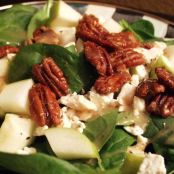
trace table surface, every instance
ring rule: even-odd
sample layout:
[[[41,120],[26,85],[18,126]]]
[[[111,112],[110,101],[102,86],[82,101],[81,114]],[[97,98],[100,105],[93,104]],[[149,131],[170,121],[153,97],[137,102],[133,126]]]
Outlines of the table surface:
[[[174,22],[174,0],[87,0],[89,2],[92,1],[99,2],[103,2],[111,4],[114,4],[123,7],[130,8],[151,13]],[[36,1],[34,0],[0,0],[0,6],[3,5],[14,3],[22,2],[27,1]],[[87,1],[85,0],[83,0],[83,1]]]

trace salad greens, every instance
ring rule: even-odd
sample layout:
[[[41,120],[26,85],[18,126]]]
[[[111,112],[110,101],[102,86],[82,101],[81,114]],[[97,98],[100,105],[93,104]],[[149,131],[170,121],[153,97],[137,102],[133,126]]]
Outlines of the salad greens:
[[[150,138],[152,144],[154,149],[155,153],[161,154],[166,160],[166,164],[168,171],[169,172],[173,170],[174,172],[174,166],[170,164],[174,163],[174,143],[173,145],[174,139],[174,132],[173,128],[174,122],[174,117],[164,118],[160,118],[157,116],[153,115],[150,117],[150,121],[147,128],[146,127],[146,131],[144,135],[145,137]]]
[[[32,38],[33,34],[34,31],[38,28],[43,25],[46,25],[50,17],[50,11],[53,4],[53,0],[48,0],[46,4],[39,10],[35,13],[31,19],[29,24],[28,25],[27,32],[27,36],[28,38]]]
[[[120,24],[123,28],[124,30],[128,30],[134,33],[137,38],[141,41],[145,42],[152,41],[160,41],[164,42],[168,45],[172,45],[174,44],[174,40],[168,40],[161,38],[155,37],[154,32],[154,27],[152,23],[150,21],[142,19],[136,21],[130,24],[125,20],[123,19],[119,22]]]
[[[128,156],[127,148],[135,144],[136,142],[136,137],[128,133],[124,130],[124,126],[135,124],[134,116],[132,112],[119,112],[115,109],[108,109],[107,112],[103,112],[99,117],[84,122],[85,126],[83,133],[92,142],[96,145],[101,159],[102,168],[96,159],[74,160],[66,161],[56,157],[49,144],[45,136],[38,137],[30,146],[37,149],[38,153],[30,155],[26,155],[12,154],[0,152],[0,173],[8,170],[21,174],[98,174],[127,174],[127,165],[126,161]],[[84,90],[90,90],[97,76],[97,73],[88,61],[85,59],[84,52],[77,53],[75,45],[71,45],[65,48],[61,46],[38,43],[26,46],[22,44],[26,39],[32,38],[34,31],[42,25],[47,25],[51,17],[51,11],[53,7],[58,9],[58,6],[53,6],[53,0],[48,0],[48,2],[40,9],[30,6],[20,5],[15,5],[11,8],[0,13],[0,46],[5,45],[21,45],[20,51],[19,51],[10,63],[8,75],[8,83],[14,82],[32,77],[32,69],[33,65],[41,63],[45,57],[52,57],[56,63],[62,70],[68,82],[71,92],[83,93]],[[165,158],[165,162],[168,172],[174,172],[174,132],[173,128],[174,122],[174,117],[166,118],[161,118],[151,115],[153,116],[149,116],[149,123],[143,136],[149,139],[155,153],[160,154]],[[121,20],[120,23],[124,29],[133,32],[141,42],[156,41],[162,41],[168,44],[174,44],[174,40],[167,40],[160,38],[154,37],[154,28],[152,23],[146,20],[141,19],[130,24],[126,20]],[[137,171],[139,166],[140,161],[133,167]]]
[[[52,57],[59,66],[63,71],[64,74],[68,81],[71,91],[74,91],[79,92],[83,89],[87,88],[91,82],[91,80],[95,77],[94,73],[90,71],[90,66],[84,58],[84,56],[78,56],[74,54],[66,49],[60,46],[43,44],[34,44],[22,48],[15,58],[11,63],[9,72],[8,77],[9,82],[13,82],[24,79],[29,78],[32,76],[32,66],[36,64],[41,62],[44,57]]]
[[[5,11],[0,13],[0,43],[4,43],[3,44],[7,43],[18,44],[26,39],[27,33],[27,27],[32,17],[35,13],[37,10],[37,9],[31,6],[17,5],[16,5],[11,8]]]

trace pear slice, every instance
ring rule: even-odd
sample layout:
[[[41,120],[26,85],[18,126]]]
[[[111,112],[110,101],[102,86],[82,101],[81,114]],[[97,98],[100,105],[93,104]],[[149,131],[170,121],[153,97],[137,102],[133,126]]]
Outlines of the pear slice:
[[[124,164],[121,170],[123,174],[137,174],[137,173],[142,162],[145,156],[145,154],[141,153],[132,153],[128,152],[126,153],[126,157],[124,163]]]
[[[11,153],[15,153],[26,146],[31,143],[32,139],[32,134],[34,130],[34,123],[31,119],[25,118],[23,118],[17,115],[13,114],[6,114],[5,119],[0,129],[0,151],[5,152]]]
[[[50,27],[54,30],[56,30],[56,27],[73,27],[77,25],[79,20],[80,20],[82,16],[81,15],[80,13],[79,13],[70,6],[61,0],[59,2],[58,0],[52,8],[51,11],[51,17],[49,23]]]
[[[152,78],[156,78],[155,69],[157,67],[163,67],[164,68],[173,74],[174,74],[174,70],[173,65],[174,65],[170,59],[169,59],[165,56],[161,56],[153,63],[152,64],[152,69],[150,73],[150,77]]]
[[[28,98],[28,94],[30,89],[34,83],[32,79],[26,79],[28,80],[24,80],[16,82],[6,85],[5,85],[0,94],[0,107],[5,113],[9,112],[18,114],[29,115],[29,108],[28,103],[29,105]]]
[[[98,154],[97,150],[95,146],[87,137],[76,130],[71,128],[51,128],[47,130],[46,129],[45,134],[52,149],[55,154],[59,157],[65,159],[73,159],[92,158],[98,158]]]

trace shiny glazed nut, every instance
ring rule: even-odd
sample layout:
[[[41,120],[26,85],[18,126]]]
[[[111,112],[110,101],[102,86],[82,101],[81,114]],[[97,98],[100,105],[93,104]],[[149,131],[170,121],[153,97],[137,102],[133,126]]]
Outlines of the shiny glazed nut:
[[[163,116],[163,117],[167,117],[172,115],[174,112],[174,96],[165,95],[161,94],[157,95],[154,99],[154,100],[151,101],[149,105],[147,105],[147,108],[146,106],[148,112],[151,113],[152,113]]]
[[[19,48],[14,46],[7,45],[5,46],[0,46],[0,58],[2,58],[6,56],[8,55],[6,54],[13,53],[17,53],[19,50]]]
[[[110,33],[101,25],[100,25],[99,21],[95,16],[91,15],[84,15],[82,19],[80,21],[77,27],[76,37],[85,40],[92,41],[102,46],[109,48],[115,49],[134,48],[141,45],[140,44],[140,43],[136,38],[132,32],[126,32],[114,33]]]
[[[164,93],[165,91],[165,86],[161,84],[156,80],[149,79],[149,80],[144,81],[140,83],[136,90],[136,96],[146,99],[150,97],[153,97],[160,93]]]
[[[124,72],[118,72],[110,76],[107,76],[99,77],[96,81],[94,85],[95,90],[99,93],[102,94],[106,94],[114,92],[118,92],[123,85],[130,80],[130,75],[128,73]]]
[[[168,88],[172,90],[174,93],[174,75],[173,75],[165,69],[163,68],[156,68],[155,71],[158,78],[160,82]]]
[[[35,84],[29,92],[29,93],[30,113],[32,118],[36,121],[36,123],[40,126],[48,125],[49,127],[53,125],[59,125],[61,121],[60,120],[60,108],[55,96],[55,95],[48,87],[41,84]]]
[[[86,58],[96,69],[98,73],[99,74],[103,76],[106,75],[112,75],[113,73],[112,67],[109,59],[109,55],[105,49],[98,45],[92,42],[88,41],[84,43],[84,49]]]
[[[115,70],[122,65],[124,65],[128,68],[130,67],[134,67],[140,65],[145,64],[145,61],[143,55],[137,52],[130,48],[126,48],[128,49],[124,49],[116,51],[110,54],[110,60],[114,70]]]
[[[37,65],[33,66],[32,73],[35,80],[40,83],[50,87],[51,90],[55,93],[57,98],[59,98],[64,95],[68,94],[68,85],[66,80],[64,76],[62,71],[54,61],[52,58],[44,58],[42,63],[40,64],[35,64]]]
[[[51,44],[58,45],[59,43],[59,37],[57,33],[56,33],[51,29],[44,26],[41,26],[40,28],[35,31],[34,30],[33,37],[33,38],[28,40],[27,42],[26,40],[26,44],[40,43]]]

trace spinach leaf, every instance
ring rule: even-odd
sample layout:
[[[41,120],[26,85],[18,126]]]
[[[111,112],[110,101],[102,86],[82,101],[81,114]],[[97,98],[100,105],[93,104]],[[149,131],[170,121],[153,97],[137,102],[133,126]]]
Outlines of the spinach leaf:
[[[168,40],[161,38],[155,37],[154,34],[154,29],[153,25],[150,21],[142,19],[136,21],[130,24],[126,21],[124,19],[119,22],[124,29],[125,30],[127,30],[133,32],[134,34],[140,41],[145,42],[156,41],[160,41],[164,42],[168,45],[172,45],[174,44],[174,40]]]
[[[31,19],[31,20],[28,26],[28,30],[27,34],[28,38],[32,38],[33,36],[33,32],[38,28],[43,25],[46,25],[48,20],[50,16],[50,10],[53,4],[53,0],[48,0],[46,4],[36,13],[35,14]]]
[[[26,39],[26,30],[31,18],[34,14],[36,12],[36,8],[30,6],[18,5],[14,5],[13,7],[5,11],[0,13],[0,42],[10,42],[18,44],[19,43]]]
[[[29,78],[32,76],[32,69],[33,65],[34,65],[41,62],[44,57],[52,57],[62,70],[68,82],[71,91],[74,91],[79,92],[86,87],[94,76],[92,71],[90,71],[89,64],[88,64],[83,56],[78,56],[72,53],[66,49],[60,46],[55,45],[41,44],[34,44],[22,48],[11,63],[10,66],[9,70],[8,79],[9,82],[13,82],[24,79]],[[83,80],[88,78],[88,81]]]
[[[40,153],[29,155],[20,155],[14,154],[0,153],[0,166],[1,166],[15,172],[23,174],[53,174],[57,173],[62,174],[83,174],[80,170],[68,162],[57,158],[53,157]]]
[[[141,41],[145,41],[150,39],[154,39],[155,38],[154,35],[154,29],[153,24],[149,21],[141,19],[134,22],[135,23],[130,24],[126,21],[125,20],[121,20],[120,23],[125,30],[128,30],[134,33],[137,38]]]
[[[113,133],[109,140],[108,141],[104,146],[101,151],[101,153],[100,153],[103,164],[106,170],[107,169],[117,169],[121,168],[123,164],[126,157],[126,152],[127,148],[135,142],[135,138],[134,137],[130,135],[122,129],[120,128],[116,128]]]
[[[145,133],[144,136],[150,138],[151,141],[154,149],[156,153],[161,154],[165,159],[165,161],[168,171],[169,172],[173,170],[174,170],[174,166],[171,165],[171,163],[174,163],[174,131],[173,127],[174,123],[174,117],[165,118],[161,118],[157,116],[151,115],[150,119],[151,118]]]
[[[99,150],[102,148],[102,147],[107,141],[111,136],[114,130],[116,124],[116,120],[117,112],[116,110],[111,110],[113,111],[110,111],[101,116],[98,117],[94,120],[92,120],[86,123],[86,127],[83,132],[96,146]]]

